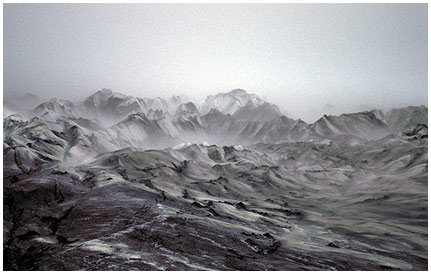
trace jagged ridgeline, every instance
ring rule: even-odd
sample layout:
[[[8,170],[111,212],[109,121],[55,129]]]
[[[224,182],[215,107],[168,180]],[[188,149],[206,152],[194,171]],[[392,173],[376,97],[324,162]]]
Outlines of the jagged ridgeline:
[[[3,196],[4,270],[426,270],[428,262],[427,172],[428,110],[426,106],[413,106],[387,111],[373,110],[336,116],[325,115],[312,124],[286,117],[277,106],[239,89],[207,97],[200,105],[185,96],[174,96],[168,99],[132,97],[104,89],[76,103],[56,98],[44,103],[32,94],[5,98],[3,128],[4,137]]]
[[[128,96],[108,90],[100,90],[79,103],[54,98],[31,109],[23,110],[16,107],[17,99],[5,100],[4,117],[17,113],[25,120],[30,120],[37,116],[46,127],[59,131],[58,127],[76,126],[79,141],[76,145],[89,146],[94,153],[101,153],[131,147],[139,149],[157,149],[170,147],[185,143],[206,143],[220,145],[245,145],[259,143],[272,143],[291,141],[337,142],[347,144],[355,144],[382,138],[388,135],[401,133],[405,130],[410,130],[418,125],[427,125],[427,108],[423,106],[394,109],[385,114],[379,110],[373,110],[336,116],[324,116],[311,125],[301,120],[294,120],[284,116],[276,105],[264,101],[257,96],[239,89],[209,97],[202,104],[197,105],[184,96],[174,96],[167,100],[160,98],[151,99]]]

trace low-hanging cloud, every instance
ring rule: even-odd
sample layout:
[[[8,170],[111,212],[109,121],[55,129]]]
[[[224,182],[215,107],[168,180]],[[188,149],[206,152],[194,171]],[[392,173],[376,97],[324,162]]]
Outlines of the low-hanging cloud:
[[[361,106],[384,108],[412,105],[427,105],[427,4],[123,4],[4,4],[4,95],[30,92],[43,97],[58,97],[77,100],[103,88],[141,97],[170,96],[176,94],[185,94],[197,100],[203,100],[206,95],[242,88],[262,96],[279,105],[292,117],[311,121],[326,113],[358,110]]]

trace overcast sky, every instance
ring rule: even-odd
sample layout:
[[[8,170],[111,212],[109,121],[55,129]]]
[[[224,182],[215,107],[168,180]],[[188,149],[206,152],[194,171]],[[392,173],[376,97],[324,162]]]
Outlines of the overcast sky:
[[[383,108],[427,104],[427,4],[217,4],[128,4],[4,4],[4,94],[31,92],[41,97],[55,97],[77,100],[104,88],[140,97],[168,97],[174,94],[185,94],[197,100],[203,100],[207,95],[241,88],[261,96],[285,109],[292,118],[301,118],[309,122],[324,114],[355,111],[362,105]]]

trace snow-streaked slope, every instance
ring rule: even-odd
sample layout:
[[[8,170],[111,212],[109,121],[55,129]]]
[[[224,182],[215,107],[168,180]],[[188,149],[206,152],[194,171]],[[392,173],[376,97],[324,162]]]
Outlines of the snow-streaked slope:
[[[226,93],[220,93],[216,95],[212,95],[207,97],[204,103],[199,108],[201,113],[204,114],[208,113],[212,108],[216,109],[224,114],[234,114],[237,110],[251,102],[256,105],[260,105],[264,103],[264,101],[254,94],[249,94],[244,90],[240,89],[236,89]]]
[[[34,114],[49,122],[55,122],[58,120],[62,120],[70,118],[78,118],[82,116],[80,112],[74,103],[67,100],[61,99],[53,98],[48,102],[42,103],[34,109]]]
[[[184,102],[177,106],[174,113],[160,109],[163,103],[156,99],[148,112],[130,113],[122,120],[109,126],[90,117],[71,118],[69,113],[56,104],[42,109],[52,109],[57,118],[52,122],[37,117],[29,119],[15,115],[4,118],[3,194],[4,198],[4,261],[6,270],[294,270],[426,270],[428,263],[428,210],[427,187],[428,169],[427,120],[421,119],[428,109],[400,110],[387,116],[377,111],[323,117],[312,125],[283,116],[263,121],[248,118],[247,107],[243,118],[234,117],[241,109],[233,114],[225,114],[213,108],[203,115],[196,111],[197,107]],[[118,100],[117,109],[134,111],[134,99],[102,91],[98,100],[93,100],[94,105],[103,110],[101,99]]]
[[[175,112],[175,116],[178,116],[176,117],[186,114],[195,114],[199,115],[199,112],[196,106],[191,102],[186,102],[188,103],[183,103],[178,106]]]
[[[57,121],[66,122],[77,126],[84,136],[92,141],[101,151],[120,149],[130,146],[139,149],[149,148],[154,145],[159,148],[182,143],[201,143],[205,141],[216,145],[239,145],[259,143],[275,143],[287,141],[335,142],[349,144],[355,144],[370,140],[376,140],[388,135],[406,130],[412,130],[420,124],[427,125],[427,107],[411,107],[393,110],[386,114],[378,110],[332,116],[324,116],[313,124],[308,124],[300,120],[294,120],[282,115],[277,106],[264,101],[255,95],[239,89],[211,96],[199,107],[184,96],[174,96],[166,100],[159,98],[141,98],[130,96],[104,89],[86,98],[83,102],[75,104],[66,100],[54,99],[38,106],[33,113],[44,120],[53,123]],[[23,118],[30,119],[28,115],[22,114]]]
[[[248,146],[218,146],[199,144],[190,144],[175,148],[141,151],[130,148],[99,154],[89,163],[66,166],[60,163],[67,146],[75,140],[73,127],[55,132],[49,129],[48,123],[39,119],[28,122],[10,116],[5,122],[4,161],[4,197],[5,201],[4,222],[6,265],[8,269],[69,270],[90,269],[107,270],[112,268],[126,270],[170,269],[195,270],[305,270],[421,270],[427,268],[427,143],[423,140],[406,138],[401,135],[391,136],[392,142],[371,141],[351,146],[333,144],[327,145],[308,142],[269,144],[259,144]],[[142,114],[123,122],[151,124]],[[18,260],[25,255],[38,260]],[[19,252],[25,246],[24,255]],[[211,260],[201,255],[206,253]]]
[[[134,147],[139,149],[160,148],[171,146],[176,143],[175,139],[163,130],[157,121],[148,119],[144,113],[137,113],[135,114],[131,114],[124,120],[108,128],[95,132],[94,135],[93,143],[98,149],[106,151],[112,151],[129,147]]]
[[[427,107],[423,106],[409,106],[411,107],[393,109],[389,111],[385,114],[385,118],[387,122],[390,129],[396,131],[402,130],[414,127],[418,124],[428,124],[428,111]]]
[[[389,129],[385,122],[377,118],[373,112],[367,112],[363,112],[350,114],[343,114],[339,116],[329,116],[325,115],[313,124],[310,126],[311,131],[318,136],[326,138],[333,138],[341,136],[352,136],[368,140],[377,139],[381,138],[390,133]]]
[[[146,104],[143,99],[137,98],[119,93],[106,89],[103,89],[88,97],[84,101],[81,106],[82,110],[86,115],[90,115],[98,117],[105,117],[117,120],[121,120],[128,115],[132,113],[141,112],[146,112]]]
[[[275,105],[265,102],[261,104],[256,102],[252,100],[250,101],[244,106],[240,108],[233,114],[233,118],[239,120],[253,121],[266,122],[271,121],[278,118],[282,116],[282,115],[278,107]]]
[[[184,104],[191,101],[189,97],[185,95],[174,95],[166,100],[168,107],[167,111],[172,114],[174,114],[178,107],[182,104]]]

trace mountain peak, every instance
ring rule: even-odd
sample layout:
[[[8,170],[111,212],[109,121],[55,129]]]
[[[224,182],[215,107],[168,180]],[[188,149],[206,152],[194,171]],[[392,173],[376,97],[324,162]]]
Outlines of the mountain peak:
[[[175,101],[173,102],[182,101],[189,100],[189,97],[187,95],[181,94],[179,95],[174,95],[169,98],[170,101]]]
[[[38,99],[39,101],[39,98],[35,95],[31,93],[27,92],[28,93],[24,93],[22,97],[32,99]]]
[[[242,89],[238,89],[240,88],[236,89],[235,89],[227,93],[227,94],[234,95],[249,95],[249,94],[246,90]]]
[[[186,102],[188,103],[183,103],[179,105],[176,111],[175,115],[179,115],[187,113],[194,113],[198,114],[199,112],[195,105],[191,102]]]
[[[104,89],[106,88],[103,89],[98,91],[94,94],[98,94],[106,96],[113,94],[112,90],[110,89]]]
[[[146,115],[144,114],[146,113],[134,113],[129,115],[128,115],[126,119],[121,122],[121,123],[130,122],[134,122],[132,121],[139,122],[143,122],[145,124],[149,124],[150,122],[150,121]]]
[[[233,115],[239,109],[251,102],[256,105],[260,105],[264,103],[264,101],[256,95],[247,93],[244,89],[235,89],[231,91],[226,93],[220,93],[213,96],[208,96],[203,104],[201,105],[200,110],[201,113],[204,114],[209,112],[211,108],[215,108],[224,114],[229,114]]]
[[[133,98],[130,96],[128,96],[124,94],[118,92],[114,92],[110,89],[105,89],[99,90],[87,98],[107,98],[111,97],[126,98]]]
[[[87,107],[94,109],[96,109],[110,104],[113,99],[117,98],[121,99],[132,98],[131,96],[127,96],[121,93],[113,92],[112,90],[108,89],[102,89],[93,94],[86,98],[83,104]]]

